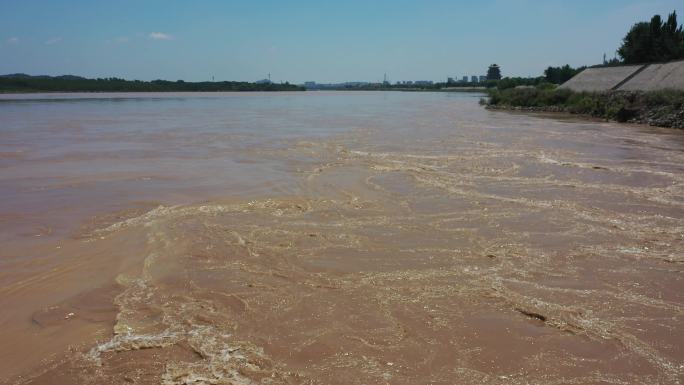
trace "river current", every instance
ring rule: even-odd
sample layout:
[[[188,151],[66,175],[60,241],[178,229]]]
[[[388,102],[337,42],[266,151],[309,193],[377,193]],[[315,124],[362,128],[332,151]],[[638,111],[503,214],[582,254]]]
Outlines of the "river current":
[[[465,93],[305,92],[275,93],[0,95],[0,383],[13,384],[514,384],[678,384],[684,381],[684,136],[681,131],[551,116],[488,111],[477,104],[481,95]]]

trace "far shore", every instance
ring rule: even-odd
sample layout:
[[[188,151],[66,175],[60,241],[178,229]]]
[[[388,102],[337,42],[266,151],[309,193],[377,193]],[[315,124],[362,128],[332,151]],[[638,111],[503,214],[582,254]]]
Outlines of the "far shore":
[[[93,94],[126,93],[138,94],[153,93],[164,94],[181,93],[194,94],[205,93],[209,94],[214,93],[249,93],[266,92],[270,93],[289,92],[296,92],[343,91],[381,91],[404,92],[450,92],[473,93],[487,93],[486,87],[449,87],[451,88],[433,89],[409,88],[379,88],[375,89],[363,88],[316,89],[302,90],[216,90],[212,91],[200,90],[191,91],[187,90],[118,90],[78,91],[74,90],[52,91],[32,90],[10,91],[4,91],[0,90],[0,95],[49,94],[53,95],[60,94]]]

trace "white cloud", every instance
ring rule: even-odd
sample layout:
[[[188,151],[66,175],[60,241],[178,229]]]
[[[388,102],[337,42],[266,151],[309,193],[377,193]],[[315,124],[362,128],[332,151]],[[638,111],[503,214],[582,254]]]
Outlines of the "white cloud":
[[[11,37],[6,40],[6,42],[9,44],[18,44],[19,42],[19,38],[17,37]]]
[[[165,33],[159,32],[153,32],[149,34],[148,37],[153,40],[171,40],[174,38],[170,35]]]
[[[62,38],[60,37],[53,37],[45,41],[46,46],[47,45],[51,45],[56,44],[62,41]]]

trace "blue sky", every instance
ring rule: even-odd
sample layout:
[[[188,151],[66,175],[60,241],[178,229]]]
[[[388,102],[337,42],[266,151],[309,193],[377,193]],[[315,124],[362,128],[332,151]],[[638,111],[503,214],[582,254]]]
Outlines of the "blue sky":
[[[382,79],[385,72],[391,80],[444,80],[447,76],[482,75],[490,63],[499,63],[505,76],[539,75],[548,65],[576,65],[600,63],[604,52],[612,56],[631,25],[658,13],[664,15],[676,9],[681,23],[684,19],[684,3],[680,0],[538,0],[490,0],[468,1],[444,0],[351,0],[337,1],[315,0],[286,1],[266,0],[239,1],[223,0],[123,0],[115,1],[71,0],[0,0],[0,73],[75,74],[91,77],[117,76],[131,79],[208,80],[213,76],[218,80],[257,80],[271,73],[273,80],[333,82],[353,80],[373,81]]]

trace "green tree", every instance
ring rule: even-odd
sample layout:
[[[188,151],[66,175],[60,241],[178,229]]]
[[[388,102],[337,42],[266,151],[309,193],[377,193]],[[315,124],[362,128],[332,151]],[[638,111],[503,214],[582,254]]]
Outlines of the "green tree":
[[[499,80],[502,78],[500,68],[497,64],[493,64],[489,66],[487,74],[487,80]]]
[[[561,67],[549,67],[544,71],[544,75],[547,82],[555,84],[560,84],[564,83],[586,68],[586,67],[573,68],[566,64]]]
[[[667,61],[680,59],[684,58],[684,32],[682,26],[678,24],[676,12],[674,12],[668,16],[667,21],[663,22],[662,18],[658,15],[653,16],[650,22],[644,22],[636,23],[630,30],[624,38],[622,45],[618,50],[618,54],[622,58],[624,63],[631,64]]]

